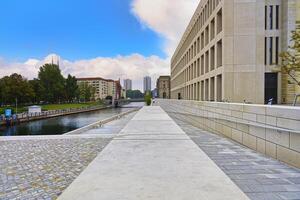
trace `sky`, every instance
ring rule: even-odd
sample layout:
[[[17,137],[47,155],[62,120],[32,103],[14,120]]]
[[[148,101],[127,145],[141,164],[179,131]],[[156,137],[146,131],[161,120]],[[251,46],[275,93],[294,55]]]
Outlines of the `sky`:
[[[133,80],[133,88],[142,89],[142,77],[148,75],[152,77],[152,86],[159,75],[170,75],[170,59],[200,0],[79,0],[0,0],[0,77],[16,72],[30,79],[37,77],[39,67],[45,63],[60,60],[60,68],[65,76],[69,73],[78,77],[99,77],[117,79],[129,78]]]

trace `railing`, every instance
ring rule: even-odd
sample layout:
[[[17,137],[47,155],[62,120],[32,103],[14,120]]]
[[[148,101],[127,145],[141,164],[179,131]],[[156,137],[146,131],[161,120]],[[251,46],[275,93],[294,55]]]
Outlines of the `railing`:
[[[10,117],[12,118],[6,119],[4,115],[0,115],[0,125],[1,125],[9,123],[8,125],[9,125],[20,122],[28,121],[36,119],[50,118],[51,117],[59,116],[76,113],[85,112],[111,107],[109,106],[93,106],[89,107],[74,108],[55,110],[43,111],[39,113],[29,113],[27,112],[18,114],[15,116]]]

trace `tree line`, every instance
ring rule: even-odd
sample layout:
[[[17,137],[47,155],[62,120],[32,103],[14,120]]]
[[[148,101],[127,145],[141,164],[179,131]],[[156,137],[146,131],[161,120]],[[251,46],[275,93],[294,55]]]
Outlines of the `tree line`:
[[[80,101],[88,101],[93,98],[95,91],[93,87],[87,84],[82,83],[78,85],[77,82],[76,77],[69,74],[65,79],[58,65],[54,64],[45,64],[39,68],[38,77],[32,80],[28,80],[20,74],[15,73],[9,76],[6,76],[0,79],[0,105],[10,105],[16,103],[16,100],[18,103],[25,104],[56,103],[60,103]]]

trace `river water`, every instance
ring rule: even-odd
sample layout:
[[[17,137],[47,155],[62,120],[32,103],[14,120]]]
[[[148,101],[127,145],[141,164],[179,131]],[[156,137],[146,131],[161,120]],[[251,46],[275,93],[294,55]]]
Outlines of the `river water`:
[[[121,108],[113,108],[96,111],[76,114],[47,119],[46,119],[19,124],[12,127],[0,126],[0,136],[5,136],[38,135],[60,135],[74,130],[90,124],[100,120],[102,120],[127,111],[135,107],[139,107],[144,104],[138,103],[133,103]]]

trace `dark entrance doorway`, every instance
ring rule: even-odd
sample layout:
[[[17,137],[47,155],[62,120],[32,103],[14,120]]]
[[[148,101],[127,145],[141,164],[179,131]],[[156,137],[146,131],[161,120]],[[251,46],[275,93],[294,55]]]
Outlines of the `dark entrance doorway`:
[[[278,103],[277,98],[278,100],[278,73],[265,73],[265,104],[268,104],[272,98],[272,104],[276,104]]]
[[[163,92],[163,99],[166,99],[167,98],[166,93],[167,92]]]
[[[178,93],[178,100],[181,100],[181,93]]]

